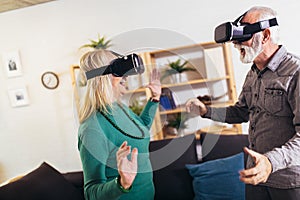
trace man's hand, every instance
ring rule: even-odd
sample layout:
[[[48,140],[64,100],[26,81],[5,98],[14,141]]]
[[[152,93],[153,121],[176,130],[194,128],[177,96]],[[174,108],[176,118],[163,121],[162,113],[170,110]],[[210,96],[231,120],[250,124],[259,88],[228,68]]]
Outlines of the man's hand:
[[[136,176],[137,172],[137,159],[138,151],[135,147],[131,152],[131,147],[129,146],[127,146],[127,140],[126,142],[125,140],[119,148],[116,154],[117,158],[117,163],[118,171],[120,175],[120,184],[126,189],[128,189],[132,184]],[[128,160],[127,156],[131,153],[131,160]]]
[[[245,147],[244,150],[244,151],[252,157],[255,163],[255,165],[253,168],[247,169],[240,171],[240,180],[247,184],[257,185],[257,184],[261,183],[265,183],[267,180],[272,171],[272,166],[268,158],[265,156],[256,152]]]
[[[196,98],[191,98],[193,99],[189,99],[186,103],[186,111],[194,116],[198,116],[200,115],[202,116],[207,113],[207,109],[205,105],[199,100]]]

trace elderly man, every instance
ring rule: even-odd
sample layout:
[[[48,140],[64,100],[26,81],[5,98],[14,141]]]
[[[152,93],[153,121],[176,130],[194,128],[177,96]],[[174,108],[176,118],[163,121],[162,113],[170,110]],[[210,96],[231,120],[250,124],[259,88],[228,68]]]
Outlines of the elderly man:
[[[300,59],[287,51],[284,47],[278,44],[279,27],[277,23],[275,10],[265,7],[253,7],[233,23],[223,24],[220,29],[216,29],[215,36],[216,42],[221,42],[232,41],[235,48],[239,50],[240,54],[240,60],[244,63],[253,63],[246,77],[238,102],[232,106],[221,108],[206,107],[202,102],[195,98],[188,100],[186,104],[187,111],[213,120],[234,124],[235,123],[249,122],[249,134],[250,148],[245,148],[245,152],[249,155],[246,169],[240,172],[240,180],[246,183],[246,198],[251,200],[286,199],[295,200],[300,198]],[[229,32],[223,31],[228,28],[232,28],[235,32],[228,36]]]

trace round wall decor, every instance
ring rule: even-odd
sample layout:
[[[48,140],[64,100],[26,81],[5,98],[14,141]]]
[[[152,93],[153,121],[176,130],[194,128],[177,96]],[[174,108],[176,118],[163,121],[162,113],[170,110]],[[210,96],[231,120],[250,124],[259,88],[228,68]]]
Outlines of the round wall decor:
[[[58,87],[59,83],[59,78],[57,74],[53,72],[49,71],[48,71],[44,73],[43,73],[41,77],[41,81],[44,87],[46,87],[48,89],[54,89]]]

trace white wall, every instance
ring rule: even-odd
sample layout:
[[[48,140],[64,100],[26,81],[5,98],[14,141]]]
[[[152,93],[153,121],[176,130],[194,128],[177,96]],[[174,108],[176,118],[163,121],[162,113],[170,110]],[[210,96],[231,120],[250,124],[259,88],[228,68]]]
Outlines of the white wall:
[[[129,51],[139,47],[143,49],[170,47],[192,42],[204,42],[213,40],[213,31],[215,26],[227,20],[233,20],[253,5],[266,5],[271,6],[278,11],[282,34],[282,41],[290,51],[300,55],[300,48],[297,37],[300,33],[300,29],[296,22],[300,17],[298,10],[300,4],[295,0],[262,1],[254,0],[250,2],[234,0],[230,1],[212,0],[208,1],[190,0],[159,0],[112,0],[108,1],[98,0],[60,0],[0,14],[1,31],[0,36],[0,54],[14,50],[19,50],[23,69],[23,75],[15,78],[7,78],[2,61],[0,64],[0,181],[30,170],[38,165],[43,161],[47,161],[61,171],[69,171],[82,169],[77,149],[77,138],[73,114],[71,82],[69,72],[70,65],[77,63],[82,52],[77,49],[82,45],[89,42],[88,39],[95,39],[99,33],[120,42],[113,49],[121,51]],[[11,108],[7,93],[9,89],[23,86],[27,87],[30,99],[30,105],[25,107]],[[59,73],[61,82],[57,90],[47,90],[41,85],[40,78],[41,74],[48,70]],[[238,92],[241,88],[242,81],[249,66],[240,64],[237,53],[233,50],[235,72]]]

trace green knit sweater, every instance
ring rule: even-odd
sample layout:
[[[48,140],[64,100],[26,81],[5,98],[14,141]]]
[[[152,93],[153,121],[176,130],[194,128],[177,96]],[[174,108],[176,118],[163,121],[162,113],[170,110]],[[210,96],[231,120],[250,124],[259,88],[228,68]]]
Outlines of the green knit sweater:
[[[132,122],[132,119],[141,127],[146,137],[142,139],[136,139],[125,135],[115,128],[100,112],[96,112],[80,125],[78,132],[79,139],[78,143],[84,174],[84,191],[86,200],[103,200],[126,199],[137,200],[135,199],[152,200],[154,197],[154,187],[152,179],[152,170],[149,155],[150,130],[158,105],[158,103],[148,101],[142,113],[138,116],[133,113],[127,106],[122,106],[130,116],[129,118],[120,107],[115,102],[113,109],[109,109],[111,114],[107,115],[113,123],[123,130],[127,134],[139,137],[142,136],[141,130]],[[130,192],[126,193],[121,190],[115,180],[118,175],[116,163],[116,153],[119,147],[125,140],[132,148],[136,147],[138,150],[138,173],[132,185]]]

